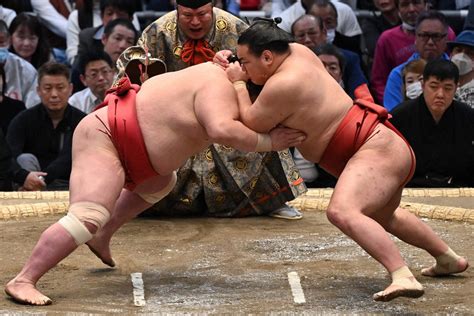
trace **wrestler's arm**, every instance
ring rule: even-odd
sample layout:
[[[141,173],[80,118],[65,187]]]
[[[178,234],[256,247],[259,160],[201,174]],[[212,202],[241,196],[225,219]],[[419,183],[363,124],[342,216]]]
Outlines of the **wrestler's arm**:
[[[299,145],[305,138],[303,133],[294,130],[283,128],[274,130],[271,137],[267,134],[260,134],[250,129],[239,120],[239,114],[235,94],[229,81],[222,82],[222,87],[204,92],[201,91],[201,96],[196,98],[195,111],[197,119],[205,129],[212,142],[223,144],[246,152],[255,151],[264,151],[281,150],[293,146]],[[262,144],[262,140],[266,138],[266,143]]]
[[[246,85],[239,81],[232,83],[237,94],[240,118],[243,123],[251,129],[262,133],[266,133],[281,123],[292,114],[293,110],[292,104],[295,96],[294,91],[299,91],[293,80],[280,77],[268,80],[261,92],[253,104],[252,103]]]

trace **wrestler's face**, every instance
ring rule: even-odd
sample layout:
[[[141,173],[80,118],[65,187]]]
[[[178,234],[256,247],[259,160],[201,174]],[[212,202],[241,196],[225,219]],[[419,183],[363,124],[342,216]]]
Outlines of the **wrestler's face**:
[[[113,82],[114,72],[107,62],[103,60],[97,60],[87,63],[85,70],[85,74],[80,76],[81,80],[85,86],[89,87],[94,95],[100,99],[103,100],[106,90],[110,88]]]
[[[302,44],[306,46],[311,49],[313,49],[322,44],[326,43],[326,31],[320,29],[316,19],[310,16],[308,16],[303,18],[297,22],[293,26],[293,33],[297,43]]]
[[[439,58],[445,51],[447,47],[447,30],[439,20],[433,19],[427,19],[422,21],[416,30],[416,38],[415,42],[416,50],[420,55],[421,58],[427,61],[433,60]]]
[[[64,75],[44,75],[40,80],[37,88],[37,92],[43,104],[46,108],[48,112],[59,112],[64,111],[68,103],[68,100],[71,95],[73,89],[72,85],[69,81]]]
[[[211,30],[213,23],[213,13],[212,9],[213,7],[211,3],[207,3],[207,4],[195,9],[190,8],[179,5],[177,7],[177,20],[179,29],[190,39],[201,39],[205,37]]]
[[[112,32],[107,38],[105,34],[102,39],[102,42],[104,46],[104,50],[111,58],[114,63],[115,63],[123,51],[130,46],[134,45],[135,39],[135,34],[133,30],[131,30],[123,25],[116,25]]]
[[[425,102],[428,108],[435,120],[439,121],[442,116],[446,110],[452,103],[457,86],[454,80],[452,79],[439,80],[438,78],[431,76],[427,79],[425,78],[422,85]]]
[[[263,85],[268,80],[269,76],[268,54],[272,54],[268,51],[264,51],[261,56],[257,56],[250,51],[248,45],[238,45],[237,50],[237,55],[239,59],[242,69],[247,75],[252,82],[257,85]]]
[[[342,81],[342,69],[340,65],[339,61],[336,56],[332,55],[330,55],[322,54],[318,56],[323,63],[326,69],[331,76],[339,83]]]

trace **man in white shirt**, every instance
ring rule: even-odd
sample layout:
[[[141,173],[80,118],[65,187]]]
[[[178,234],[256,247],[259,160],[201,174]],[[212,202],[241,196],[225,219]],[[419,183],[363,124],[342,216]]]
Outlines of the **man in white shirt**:
[[[1,5],[0,6],[0,20],[6,21],[5,22],[8,27],[12,21],[15,17],[16,16],[16,12],[14,10],[7,8],[6,8]]]
[[[103,102],[105,96],[105,92],[111,87],[114,75],[113,67],[113,63],[109,55],[102,51],[93,51],[79,57],[80,80],[86,87],[86,88],[72,95],[69,99],[69,104],[73,106],[87,114],[91,113],[99,104]]]

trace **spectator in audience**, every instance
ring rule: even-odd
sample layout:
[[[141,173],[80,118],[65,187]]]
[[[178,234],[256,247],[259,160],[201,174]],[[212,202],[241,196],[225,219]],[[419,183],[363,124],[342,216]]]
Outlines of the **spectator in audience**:
[[[396,4],[395,5],[396,0],[373,0],[374,5],[378,12],[372,11],[370,17],[364,17],[359,19],[361,28],[363,32],[363,36],[369,59],[368,64],[368,69],[371,69],[372,61],[374,57],[375,47],[379,37],[385,31],[401,24],[401,20],[399,14]]]
[[[387,80],[391,70],[407,60],[415,51],[415,30],[416,22],[420,13],[425,12],[426,5],[425,0],[396,0],[397,6],[402,23],[402,25],[392,28],[382,33],[377,41],[371,73],[371,87],[379,104],[384,104],[384,93]],[[448,39],[453,40],[456,36],[450,28],[448,34]]]
[[[40,21],[36,16],[26,13],[21,13],[15,17],[10,26],[9,31],[11,35],[11,42],[10,51],[16,54],[32,64],[37,69],[46,62],[54,59],[52,53],[48,40],[46,37],[44,28]]]
[[[6,77],[4,67],[0,64],[0,128],[5,136],[6,136],[8,127],[11,121],[17,114],[26,109],[24,103],[18,100],[15,100],[5,96],[6,86]]]
[[[414,52],[407,61],[396,67],[391,71],[385,88],[383,106],[389,110],[393,108],[403,101],[402,88],[402,78],[401,73],[407,62],[417,59],[424,59],[426,62],[440,58],[447,60],[450,58],[445,52],[447,48],[447,42],[448,26],[445,17],[442,13],[435,11],[425,11],[419,15],[416,26],[415,54]]]
[[[67,37],[67,48],[66,52],[69,63],[73,66],[75,57],[79,55],[78,51],[79,45],[79,33],[83,30],[90,27],[95,28],[95,32],[89,31],[94,38],[99,41],[99,46],[101,40],[104,26],[110,21],[117,18],[130,18],[136,30],[140,30],[140,25],[137,17],[135,13],[137,6],[135,1],[125,0],[84,0],[82,6],[77,10],[72,11],[68,18]]]
[[[451,61],[458,67],[460,75],[459,82],[459,86],[456,92],[455,97],[456,100],[466,103],[474,109],[474,30],[465,30],[458,35],[455,41],[448,42],[448,46],[451,50]]]
[[[53,53],[57,62],[67,63],[66,54],[66,40],[67,20],[73,7],[72,1],[68,0],[31,0],[33,11],[41,21],[45,28],[46,37],[47,37],[50,45],[53,49]]]
[[[115,65],[119,57],[123,52],[127,48],[134,45],[138,37],[138,33],[135,29],[130,21],[126,19],[116,19],[107,24],[104,30],[102,38],[103,49],[110,57]]]
[[[368,82],[364,75],[360,63],[360,57],[355,53],[344,49],[340,49],[346,61],[345,70],[343,74],[343,81],[345,90],[353,99],[358,98],[362,98],[374,102],[367,85]],[[325,28],[321,18],[310,15],[303,15],[293,23],[291,31],[297,42],[306,46],[314,51],[319,46],[327,44],[327,36]]]
[[[11,40],[9,32],[5,22],[0,20],[0,65],[3,65],[6,76],[6,82],[7,90],[5,91],[5,95],[13,99],[23,101],[28,109],[40,101],[37,93],[35,87],[37,83],[37,71],[30,63],[13,53],[9,52],[8,47],[10,46]]]
[[[11,153],[2,130],[0,130],[0,191],[12,191],[11,170]]]
[[[238,0],[215,0],[214,2],[214,6],[219,8],[230,13],[238,17],[240,15],[241,5],[246,3],[241,0],[237,1]],[[249,9],[252,10],[260,10],[260,0],[257,1],[259,6],[255,9]],[[248,9],[244,7],[243,10],[250,10]]]
[[[271,214],[271,216],[298,219],[302,217],[301,213],[285,203],[305,191],[305,186],[288,151],[267,154],[253,153],[245,153],[216,144],[209,147],[204,151],[190,158],[178,171],[178,181],[172,192],[153,207],[153,212],[161,214],[171,209],[176,214],[194,214],[225,217]],[[159,18],[145,29],[136,46],[128,48],[122,55],[117,63],[119,70],[117,81],[124,75],[126,69],[130,79],[139,84],[148,77],[156,73],[158,62],[147,63],[158,57],[165,63],[168,71],[175,71],[197,64],[213,60],[216,52],[222,50],[235,51],[239,35],[248,27],[243,21],[220,9],[213,7],[211,0],[177,0],[177,9]],[[136,76],[133,72],[140,73],[144,75]],[[129,65],[135,65],[134,71]]]
[[[82,36],[87,29],[82,31],[80,36],[81,38],[79,51],[81,56],[89,52],[98,51],[103,51],[109,55],[114,65],[123,51],[127,48],[133,45],[136,41],[138,34],[131,22],[127,19],[118,18],[107,23],[107,26],[104,28],[101,40],[99,45],[92,37],[88,38]],[[74,88],[73,92],[76,92],[84,89],[85,87],[80,79],[80,70],[77,63],[73,66],[72,75],[72,81]],[[114,72],[118,69],[113,66]]]
[[[354,12],[349,6],[336,0],[332,0],[332,2],[336,8],[337,12],[337,25],[336,30],[342,35],[350,37],[361,35],[362,31]],[[316,0],[298,0],[279,15],[282,19],[282,21],[278,26],[282,29],[290,33],[291,31],[291,26],[294,22],[297,19],[301,16],[308,13],[315,1]]]
[[[271,16],[274,17],[279,17],[283,11],[284,11],[296,2],[296,0],[272,0],[271,11]]]
[[[465,30],[474,30],[474,1],[471,1],[468,10],[468,14],[465,20],[464,29]]]
[[[402,89],[402,95],[404,96],[404,100],[413,99],[417,98],[422,92],[422,81],[424,68],[426,64],[426,61],[422,59],[415,59],[406,63],[406,64],[402,71],[402,82],[403,80]]]
[[[13,10],[5,7],[2,6],[4,5],[0,5],[0,20],[4,21],[8,27],[11,23],[11,21],[15,18],[16,14],[17,13]]]
[[[91,113],[99,104],[103,102],[105,96],[105,92],[111,87],[115,71],[114,70],[114,65],[109,55],[102,51],[93,51],[79,57],[78,62],[78,67],[80,74],[80,79],[86,88],[72,95],[69,99],[69,104],[87,114]]]
[[[69,68],[63,64],[49,62],[40,67],[37,89],[41,99],[41,103],[18,114],[12,121],[8,130],[7,141],[10,147],[15,164],[13,171],[13,181],[19,184],[21,190],[67,189],[69,176],[71,171],[71,156],[72,136],[77,125],[86,114],[79,110],[68,105],[68,99],[71,94],[72,86],[69,80]]]
[[[321,18],[326,29],[328,42],[333,44],[340,48],[346,49],[354,52],[361,56],[361,33],[353,36],[348,36],[340,33],[337,29],[338,18],[338,13],[335,4],[329,0],[314,0],[313,4],[309,7],[308,12],[310,14]]]
[[[423,76],[423,94],[416,99],[407,101],[396,107],[392,112],[393,117],[391,121],[409,142],[416,156],[416,169],[413,177],[408,185],[422,187],[474,187],[474,109],[463,103],[453,100],[459,76],[458,69],[451,61],[441,60],[435,60],[426,65]]]

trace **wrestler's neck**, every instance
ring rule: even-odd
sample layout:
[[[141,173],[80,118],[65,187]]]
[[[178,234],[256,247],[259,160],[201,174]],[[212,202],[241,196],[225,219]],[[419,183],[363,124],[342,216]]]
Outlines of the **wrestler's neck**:
[[[268,78],[269,77],[276,73],[281,67],[291,54],[291,51],[287,51],[289,52],[279,55],[280,54],[274,55],[274,61],[272,66],[270,69],[270,73],[268,74]]]

